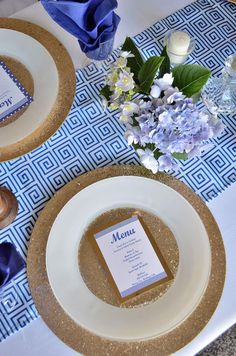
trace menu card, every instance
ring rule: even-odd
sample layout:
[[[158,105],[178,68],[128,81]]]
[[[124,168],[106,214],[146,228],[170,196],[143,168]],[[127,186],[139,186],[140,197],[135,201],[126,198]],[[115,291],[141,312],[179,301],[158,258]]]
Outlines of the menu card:
[[[123,221],[95,234],[94,237],[103,259],[108,268],[114,282],[119,292],[121,298],[127,298],[137,294],[141,291],[145,290],[155,285],[165,281],[171,279],[171,274],[161,254],[158,249],[149,238],[138,216],[132,216],[132,217]]]
[[[0,121],[4,121],[9,117],[15,114],[22,109],[28,105],[33,101],[33,98],[29,95],[25,89],[5,64],[3,61],[0,61]]]

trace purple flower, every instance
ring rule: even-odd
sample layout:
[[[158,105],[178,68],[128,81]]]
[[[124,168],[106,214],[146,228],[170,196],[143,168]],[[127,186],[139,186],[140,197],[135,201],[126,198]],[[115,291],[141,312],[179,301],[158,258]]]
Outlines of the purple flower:
[[[158,161],[155,159],[154,154],[150,149],[146,148],[145,150],[139,149],[137,149],[137,152],[140,158],[140,160],[143,166],[152,171],[154,174],[157,173],[159,166]]]
[[[220,120],[208,113],[199,110],[191,98],[187,98],[183,93],[173,86],[174,79],[172,73],[167,73],[161,78],[155,80],[150,90],[149,95],[138,94],[139,87],[135,81],[134,74],[128,66],[127,58],[135,56],[126,50],[114,63],[109,74],[106,79],[106,83],[109,88],[109,96],[103,100],[103,104],[111,109],[120,109],[119,119],[126,127],[125,137],[129,145],[133,145],[138,146],[137,152],[143,165],[154,173],[158,171],[168,171],[176,168],[176,154],[183,154],[180,156],[187,159],[201,154],[204,150],[209,149],[209,140],[219,135],[223,131],[224,126]]]
[[[140,129],[137,127],[133,127],[130,125],[129,124],[130,128],[125,132],[125,137],[128,143],[128,145],[132,145],[133,143],[136,144],[140,141]]]
[[[140,99],[139,106],[139,110],[136,111],[135,123],[127,126],[126,138],[129,144],[135,143],[144,148],[138,151],[141,162],[145,167],[153,171],[167,171],[176,168],[176,161],[171,154],[178,153],[185,153],[189,159],[196,155],[200,155],[202,151],[208,147],[208,140],[217,136],[223,130],[224,126],[218,119],[205,112],[200,111],[190,98],[186,98],[183,94],[173,87],[168,87],[163,96],[157,99],[150,99],[147,103]],[[163,154],[156,160],[153,152],[156,150]],[[145,148],[147,144],[154,146],[154,151]]]
[[[176,162],[170,154],[165,154],[167,155],[163,155],[158,158],[158,170],[161,171],[169,171],[175,169],[177,167],[177,163]]]

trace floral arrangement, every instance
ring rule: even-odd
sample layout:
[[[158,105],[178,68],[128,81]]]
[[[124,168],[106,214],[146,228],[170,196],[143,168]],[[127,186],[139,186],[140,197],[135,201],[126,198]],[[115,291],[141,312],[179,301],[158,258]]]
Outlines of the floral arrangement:
[[[201,90],[207,81],[211,73],[209,69],[195,64],[189,65],[179,65],[171,70],[169,59],[164,47],[161,56],[152,56],[145,62],[131,38],[126,38],[119,57],[112,66],[106,79],[106,83],[101,92],[104,107],[108,107],[112,110],[119,109],[119,119],[126,127],[125,136],[129,144],[135,148],[142,164],[154,173],[161,171],[168,171],[176,168],[178,160],[185,160],[201,154],[201,152],[212,146],[208,141],[220,134],[224,127],[221,121],[206,112],[199,110],[195,103],[199,98]]]

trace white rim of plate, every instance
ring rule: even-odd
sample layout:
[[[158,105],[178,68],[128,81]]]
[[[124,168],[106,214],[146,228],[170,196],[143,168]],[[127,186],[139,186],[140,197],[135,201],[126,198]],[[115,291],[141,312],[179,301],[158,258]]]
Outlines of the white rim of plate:
[[[0,56],[8,56],[22,63],[29,71],[32,76],[34,83],[34,100],[23,114],[15,121],[6,126],[0,127],[0,147],[4,147],[15,143],[23,139],[34,132],[48,116],[56,100],[59,87],[59,79],[56,65],[52,57],[45,47],[39,42],[33,38],[21,32],[15,30],[0,28],[0,41],[1,45],[0,52]],[[44,73],[45,68],[47,68],[47,74]]]

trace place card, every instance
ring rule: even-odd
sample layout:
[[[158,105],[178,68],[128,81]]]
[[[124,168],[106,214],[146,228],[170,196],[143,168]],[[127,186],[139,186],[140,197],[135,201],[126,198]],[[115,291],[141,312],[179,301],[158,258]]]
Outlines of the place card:
[[[121,299],[129,298],[142,292],[156,285],[171,279],[172,275],[154,240],[148,235],[148,231],[144,227],[144,223],[141,223],[140,218],[136,215],[107,228],[95,234],[94,237],[102,257],[109,271]]]
[[[0,61],[0,122],[5,120],[30,104],[33,100],[33,99],[5,64],[3,61]]]

